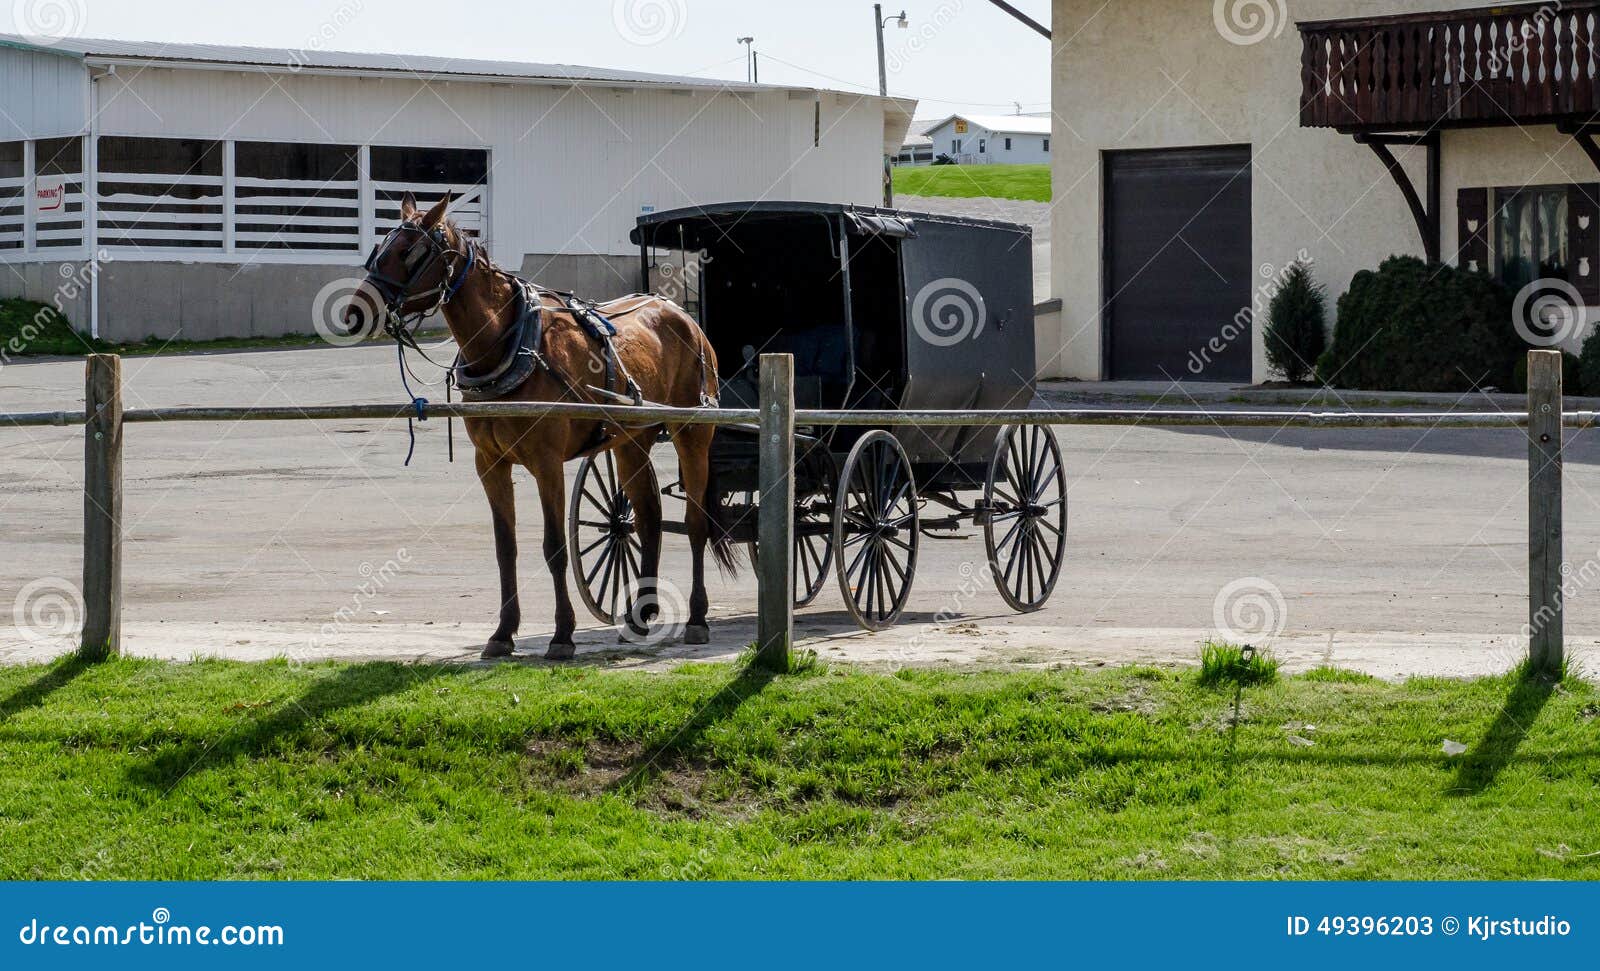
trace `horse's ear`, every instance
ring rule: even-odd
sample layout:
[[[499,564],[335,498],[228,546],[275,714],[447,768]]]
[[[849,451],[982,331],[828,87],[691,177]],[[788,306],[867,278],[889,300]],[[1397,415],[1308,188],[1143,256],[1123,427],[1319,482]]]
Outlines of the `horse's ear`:
[[[416,217],[417,211],[415,198],[411,192],[407,191],[402,198],[400,205],[400,213],[403,221],[412,221]]]
[[[447,190],[442,198],[427,214],[421,222],[421,227],[426,230],[430,230],[439,224],[444,219],[451,200],[451,193]]]

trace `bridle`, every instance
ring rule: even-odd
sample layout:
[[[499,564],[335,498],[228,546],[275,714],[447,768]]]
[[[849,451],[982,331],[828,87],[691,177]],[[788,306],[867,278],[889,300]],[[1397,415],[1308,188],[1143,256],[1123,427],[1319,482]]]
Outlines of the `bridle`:
[[[399,341],[408,342],[419,324],[439,311],[455,297],[469,276],[476,261],[476,246],[472,240],[467,240],[464,255],[447,244],[443,225],[425,230],[418,221],[408,220],[395,227],[372,251],[363,267],[367,270],[367,281],[383,299],[384,330]],[[404,232],[416,233],[427,247],[418,251],[417,244],[410,244],[401,258],[407,276],[399,280],[383,272],[380,268],[389,251],[399,243]],[[417,284],[442,261],[446,265],[439,282],[431,291],[415,291]],[[425,309],[406,314],[401,309],[414,298],[432,293],[433,303]]]

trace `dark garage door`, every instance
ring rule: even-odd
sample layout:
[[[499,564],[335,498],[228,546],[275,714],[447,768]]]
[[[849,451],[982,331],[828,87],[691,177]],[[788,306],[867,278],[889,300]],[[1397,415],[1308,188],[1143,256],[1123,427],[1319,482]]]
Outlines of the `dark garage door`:
[[[1252,301],[1250,152],[1247,146],[1108,154],[1106,181],[1106,332],[1110,378],[1124,380],[1176,379],[1248,382],[1252,376],[1252,336],[1234,321]]]

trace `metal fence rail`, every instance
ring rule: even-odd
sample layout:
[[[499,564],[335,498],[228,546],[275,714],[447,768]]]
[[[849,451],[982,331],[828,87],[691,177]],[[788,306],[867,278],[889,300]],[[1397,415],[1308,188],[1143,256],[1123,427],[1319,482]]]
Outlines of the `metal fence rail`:
[[[764,662],[784,667],[793,639],[792,575],[793,571],[792,473],[796,427],[895,427],[1037,425],[1084,426],[1494,429],[1523,431],[1529,442],[1529,578],[1530,656],[1538,666],[1555,671],[1563,663],[1561,509],[1563,428],[1586,429],[1600,424],[1600,412],[1562,410],[1561,359],[1558,351],[1529,352],[1527,412],[1183,411],[1167,409],[1053,409],[974,412],[795,410],[791,356],[763,355],[760,362],[760,398],[757,410],[530,402],[427,404],[430,418],[548,418],[606,420],[630,425],[681,424],[760,427],[760,485],[764,497],[789,495],[791,500],[759,503],[757,574],[758,588],[758,655]],[[81,652],[95,658],[120,652],[122,481],[122,430],[126,425],[183,422],[394,420],[418,416],[412,404],[361,404],[296,407],[187,407],[122,410],[119,357],[94,354],[87,359],[85,411],[0,414],[0,428],[85,426],[84,625]]]

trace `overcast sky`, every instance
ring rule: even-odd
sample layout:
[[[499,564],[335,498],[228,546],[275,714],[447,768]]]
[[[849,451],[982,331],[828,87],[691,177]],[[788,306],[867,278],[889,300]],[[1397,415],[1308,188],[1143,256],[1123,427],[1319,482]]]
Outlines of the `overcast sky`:
[[[860,0],[332,0],[15,0],[0,4],[0,20],[11,33],[69,32],[77,36],[276,47],[411,53],[455,57],[569,63],[742,80],[746,69],[737,36],[755,36],[762,82],[807,84],[846,90],[875,90],[877,73],[871,3]],[[886,30],[890,93],[922,99],[918,117],[942,116],[958,110],[993,113],[1049,110],[1049,42],[983,0],[900,0],[884,6],[886,16],[906,10],[912,26]],[[1047,24],[1049,0],[1015,0],[1015,5]]]

